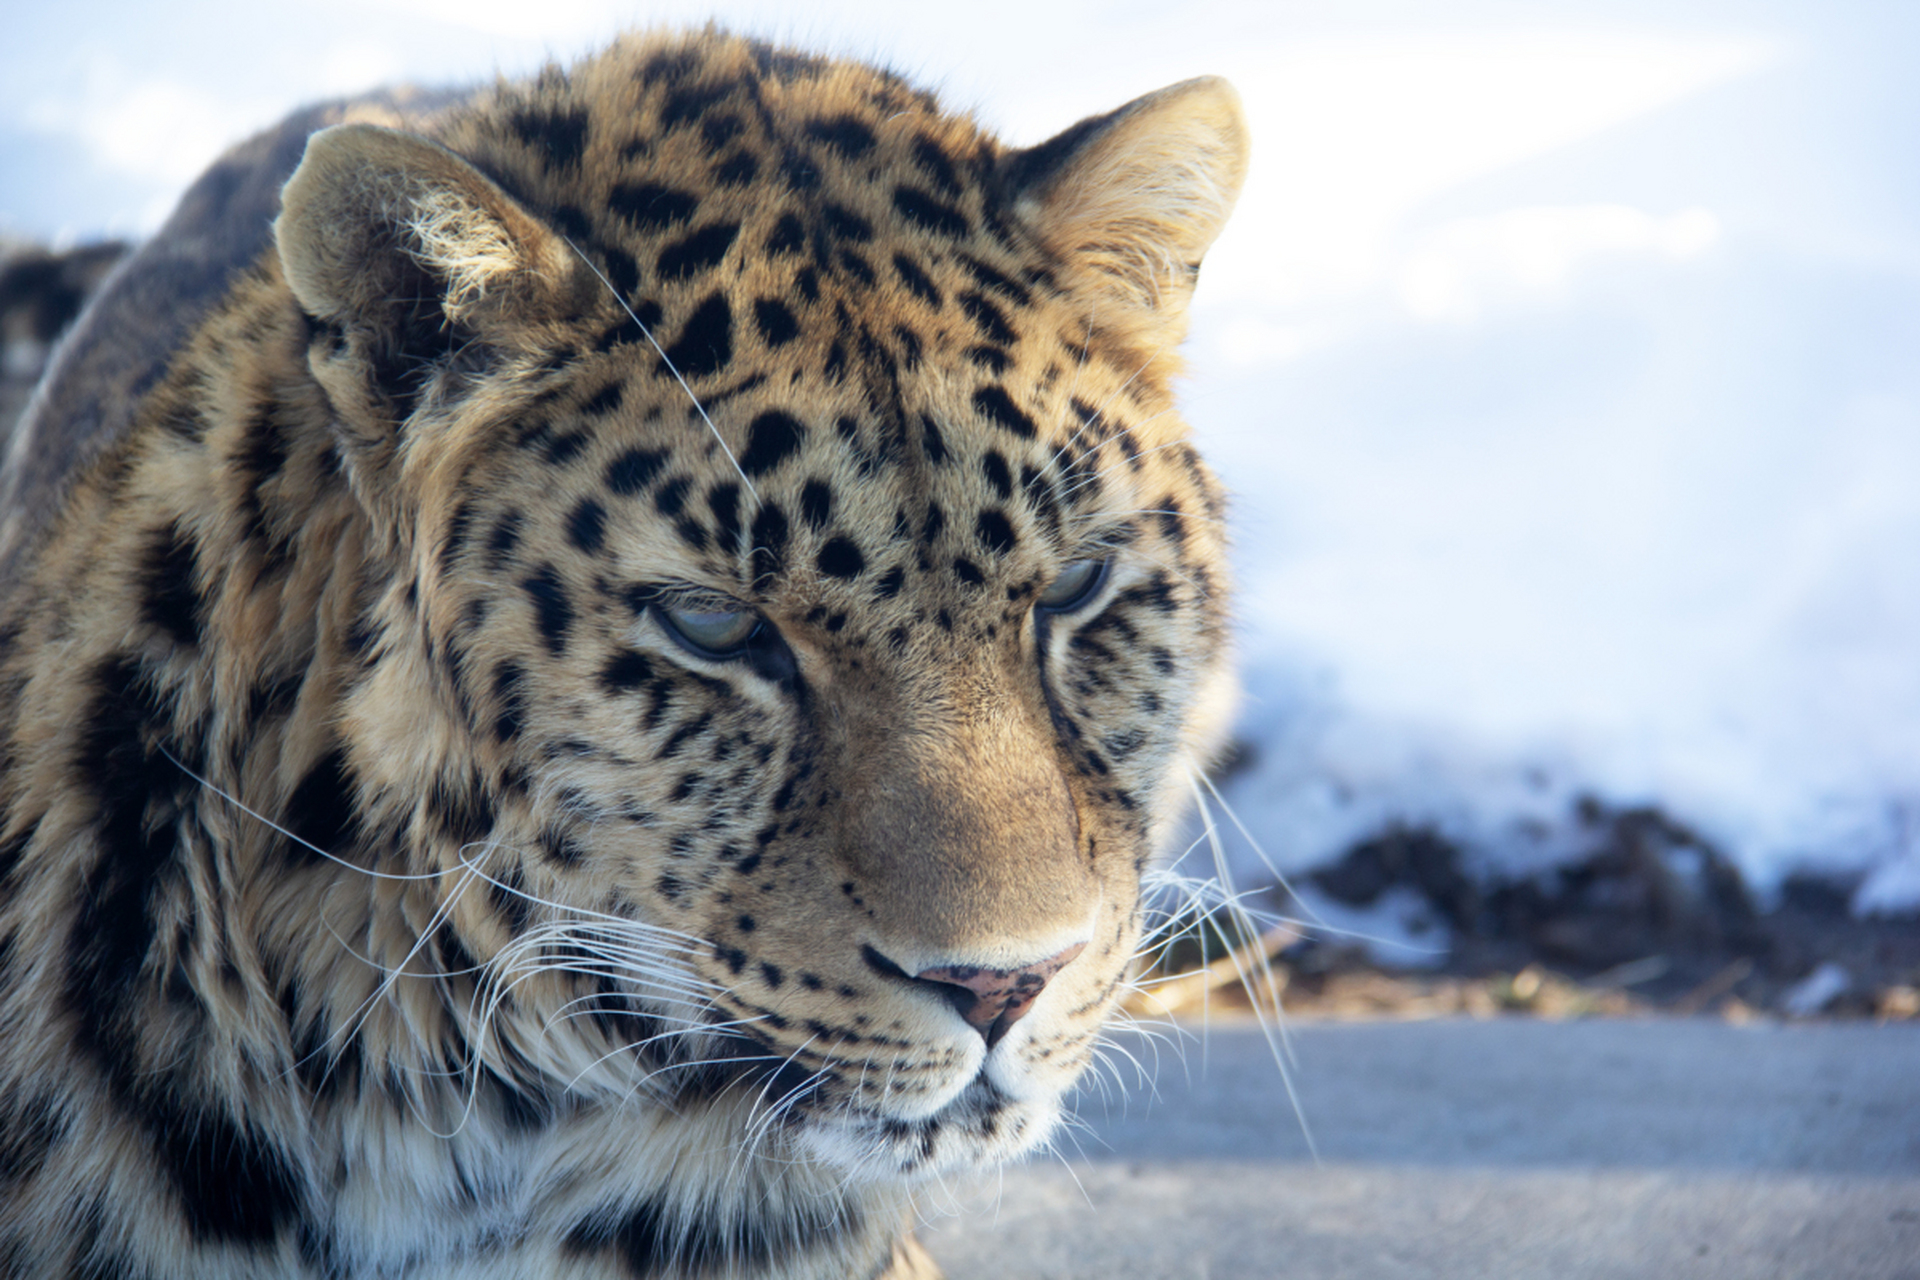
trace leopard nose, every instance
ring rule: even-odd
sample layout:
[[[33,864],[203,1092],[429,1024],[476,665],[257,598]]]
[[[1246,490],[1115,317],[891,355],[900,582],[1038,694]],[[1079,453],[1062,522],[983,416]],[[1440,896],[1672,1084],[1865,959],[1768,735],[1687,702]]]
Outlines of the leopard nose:
[[[925,969],[914,975],[915,980],[940,988],[969,1024],[982,1034],[991,1050],[1014,1024],[1028,1012],[1046,984],[1085,949],[1085,942],[1074,944],[1045,959],[1025,966],[1007,970],[965,965],[952,965]]]

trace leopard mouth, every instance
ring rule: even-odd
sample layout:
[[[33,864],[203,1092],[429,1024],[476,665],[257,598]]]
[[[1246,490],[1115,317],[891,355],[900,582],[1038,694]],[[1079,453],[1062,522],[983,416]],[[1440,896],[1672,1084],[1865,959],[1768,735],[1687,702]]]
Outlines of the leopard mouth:
[[[725,1036],[719,1062],[708,1066],[711,1081],[751,1093],[764,1122],[785,1133],[792,1147],[858,1181],[912,1181],[987,1169],[1021,1157],[1047,1142],[1062,1115],[1064,1091],[1040,1090],[1010,1094],[994,1077],[991,1060],[981,1062],[969,1080],[934,1110],[906,1113],[841,1091],[832,1073],[810,1067],[775,1048],[735,1031]]]
[[[804,1112],[795,1136],[806,1152],[858,1179],[919,1181],[956,1173],[980,1171],[1021,1157],[1046,1142],[1061,1117],[1060,1098],[1015,1099],[1002,1091],[981,1071],[950,1101],[930,1115],[905,1119],[868,1106],[850,1105]]]

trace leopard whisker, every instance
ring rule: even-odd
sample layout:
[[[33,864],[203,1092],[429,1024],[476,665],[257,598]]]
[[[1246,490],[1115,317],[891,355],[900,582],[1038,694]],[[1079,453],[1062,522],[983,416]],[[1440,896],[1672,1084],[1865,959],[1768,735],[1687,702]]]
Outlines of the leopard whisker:
[[[1201,520],[1225,527],[1226,519],[1201,513],[1192,513],[1159,508],[1134,508],[1124,510],[1104,511],[1100,513],[1103,518],[1121,516],[1144,515],[1164,515],[1187,519]]]
[[[677,1037],[714,1033],[731,1027],[753,1025],[757,1019],[746,1019],[716,1022],[697,1017],[672,1014],[647,1007],[644,997],[617,993],[595,993],[567,1001],[546,1016],[546,1026],[549,1031],[558,1022],[597,1018],[605,1015],[646,1019],[650,1022],[662,1024],[661,1030],[643,1040],[629,1042],[629,1046]],[[600,1006],[602,1002],[615,998],[626,999],[642,1006],[638,1010],[610,1011]]]
[[[1093,419],[1097,420],[1104,417],[1107,409],[1158,359],[1164,354],[1167,348],[1163,345],[1153,348],[1131,374],[1102,401],[1094,410]]]
[[[1261,990],[1256,991],[1252,974],[1242,962],[1240,948],[1228,952],[1241,985],[1251,997],[1257,1020],[1271,1053],[1312,1159],[1319,1163],[1317,1144],[1299,1096],[1294,1075],[1295,1061],[1279,992],[1270,966],[1260,961]],[[1219,791],[1203,771],[1190,767],[1187,771],[1188,784],[1204,821],[1217,882],[1224,896],[1222,908],[1242,940],[1255,941],[1261,935],[1258,923],[1233,887],[1233,879],[1219,831],[1207,801],[1208,794],[1219,800],[1245,836],[1252,838],[1220,796]],[[1268,861],[1269,869],[1278,872]]]
[[[443,872],[435,871],[412,874],[381,872],[359,866],[304,839],[250,806],[229,791],[192,769],[161,743],[156,749],[187,776],[214,795],[239,809],[242,813],[325,860],[374,879],[408,882],[437,879]]]
[[[1066,397],[1071,400],[1089,363],[1091,342],[1094,331],[1093,317],[1090,313],[1082,330],[1082,340],[1077,360],[1074,365],[1073,374],[1065,393]]]
[[[1058,1161],[1074,1183],[1089,1208],[1095,1208],[1094,1202],[1070,1161],[1059,1148],[1059,1139],[1069,1133],[1068,1127],[1064,1122],[1048,1140],[1044,1148],[1047,1154]],[[1073,1139],[1083,1161],[1085,1157],[1084,1148],[1080,1147],[1077,1139]],[[1090,1126],[1084,1126],[1084,1122],[1075,1122],[1090,1131]]]
[[[562,934],[502,953],[501,964],[533,969],[565,963],[592,967],[597,975],[627,979],[663,991],[679,992],[689,997],[709,998],[723,990],[669,958],[649,949],[583,941]]]
[[[1059,496],[1062,503],[1091,486],[1104,476],[1122,467],[1159,452],[1188,444],[1184,439],[1176,439],[1131,453],[1089,474],[1075,485],[1063,490]],[[1103,510],[1096,514],[1104,518],[1108,513]]]
[[[475,866],[488,883],[511,895],[558,912],[580,917],[618,931],[655,933],[688,943],[704,946],[705,940],[694,934],[591,909],[558,902],[530,892],[519,886],[506,883],[489,876]]]
[[[445,923],[477,873],[491,883],[499,883],[480,870],[477,860],[468,860],[462,850],[463,873],[455,888],[437,908],[401,963],[391,967],[358,950],[326,921],[325,928],[345,953],[382,974],[381,982],[323,1043],[289,1065],[292,1071],[338,1040],[337,1051],[331,1054],[323,1078],[333,1070],[339,1055],[356,1038],[374,1009],[403,975],[431,980],[479,971],[486,967],[480,964],[463,970],[410,974],[406,968]],[[281,836],[336,865],[374,879],[410,883],[440,879],[446,872],[438,871],[407,874],[387,872],[362,867],[308,841],[263,814],[225,788],[202,775],[161,744],[157,749],[175,766],[204,789]],[[494,846],[484,846],[490,853]]]
[[[1120,1078],[1116,1058],[1124,1060],[1135,1071],[1136,1083],[1148,1083],[1154,1079],[1154,1073],[1150,1072],[1134,1053],[1115,1040],[1107,1039],[1100,1044],[1098,1059],[1113,1068],[1116,1087],[1126,1092],[1125,1082]]]
[[[626,1091],[626,1100],[629,1101],[657,1078],[673,1071],[691,1070],[699,1067],[758,1061],[755,1057],[719,1056],[666,1062],[655,1066],[634,1079]],[[628,1042],[613,1049],[595,1059],[568,1086],[575,1087],[588,1071],[613,1058],[632,1053],[671,1036],[691,1035],[696,1031],[721,1030],[728,1026],[745,1024],[723,1024],[716,1026],[673,1030],[639,1041]],[[672,1094],[662,1095],[662,1101],[672,1102]]]
[[[733,1167],[737,1169],[741,1160],[759,1159],[761,1147],[771,1133],[773,1128],[816,1083],[829,1076],[826,1066],[816,1069],[771,1104],[767,1105],[767,1094],[782,1071],[796,1062],[798,1058],[819,1036],[814,1035],[799,1044],[782,1059],[781,1065],[768,1075],[750,1104],[751,1117]]]
[[[1057,469],[1070,448],[1086,434],[1104,420],[1104,409],[1120,392],[1115,392],[1098,408],[1094,409],[1092,413],[1081,416],[1081,423],[1054,451],[1040,470],[1042,474],[1049,469]],[[1130,377],[1127,382],[1122,384],[1121,391],[1134,379]],[[1071,386],[1067,394],[1071,400]],[[1029,480],[1029,489],[1033,482]],[[1139,375],[1137,370],[1134,377]]]
[[[389,992],[400,976],[406,975],[407,967],[425,948],[442,926],[446,925],[469,887],[481,876],[476,861],[466,858],[467,845],[460,850],[463,870],[452,891],[439,903],[398,967],[386,973],[379,988],[361,1006],[349,1023],[352,1037],[371,1015],[375,1001]],[[467,1066],[459,1071],[449,1071],[449,1076],[470,1074],[467,1098],[459,1120],[451,1131],[442,1134],[422,1112],[420,1104],[409,1097],[409,1106],[424,1131],[447,1140],[457,1137],[471,1117],[478,1086],[478,1063],[473,1060],[479,1048],[469,1041],[467,1046],[470,1052]],[[485,972],[485,962],[478,962],[472,966],[455,970],[440,970],[423,976],[437,984],[449,977]],[[485,850],[490,852],[498,846],[486,845]]]
[[[563,235],[562,239],[614,298],[639,330],[684,392],[726,456],[754,501],[759,502],[758,492],[730,447],[685,379],[654,335],[650,327],[643,323],[630,305],[596,264],[569,238]]]
[[[492,1024],[497,1011],[509,992],[525,982],[546,975],[563,975],[629,983],[638,990],[622,991],[601,991],[575,997],[549,1013],[543,1022],[543,1033],[550,1036],[559,1023],[579,1017],[591,1017],[603,1009],[577,1007],[613,999],[629,1000],[640,1007],[636,1013],[663,1027],[645,1041],[626,1044],[583,1067],[567,1087],[575,1088],[584,1075],[602,1062],[640,1044],[651,1043],[668,1037],[715,1030],[714,1025],[698,1016],[698,1010],[711,1007],[711,1001],[679,979],[681,975],[668,975],[670,981],[637,977],[620,969],[536,956],[530,964],[521,964],[518,954],[496,968],[486,1008],[479,1017],[482,1029]],[[693,1006],[696,1012],[692,1015],[672,1011],[674,1002]]]
[[[577,998],[583,1000],[618,996],[622,998],[637,1000],[654,996],[678,996],[684,998],[700,993],[684,985],[661,979],[639,977],[619,967],[604,967],[586,963],[565,963],[549,961],[539,961],[518,969],[514,979],[515,984],[546,975],[563,974],[629,983],[635,990],[628,992],[605,991]]]

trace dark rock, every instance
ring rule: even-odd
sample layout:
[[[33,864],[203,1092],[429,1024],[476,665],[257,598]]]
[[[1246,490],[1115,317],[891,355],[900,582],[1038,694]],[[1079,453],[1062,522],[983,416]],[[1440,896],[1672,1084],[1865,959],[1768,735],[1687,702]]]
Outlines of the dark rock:
[[[1393,826],[1378,836],[1355,845],[1337,862],[1312,872],[1310,878],[1318,887],[1335,899],[1353,906],[1369,906],[1391,887],[1404,884],[1417,890],[1454,929],[1471,932],[1477,927],[1482,907],[1480,890],[1462,869],[1460,848],[1430,828]]]
[[[1419,894],[1452,928],[1458,943],[1486,943],[1593,972],[1654,954],[1765,957],[1770,944],[1737,868],[1703,836],[1656,807],[1613,807],[1591,796],[1579,801],[1573,817],[1592,842],[1586,855],[1546,873],[1514,881],[1474,877],[1462,848],[1430,828],[1395,826],[1352,846],[1339,860],[1310,874],[1313,884],[1337,900],[1358,907],[1372,904],[1391,888],[1407,887]]]
[[[1861,882],[1860,875],[1833,875],[1804,870],[1788,874],[1780,886],[1781,905],[1815,916],[1842,918],[1848,916],[1851,901]]]

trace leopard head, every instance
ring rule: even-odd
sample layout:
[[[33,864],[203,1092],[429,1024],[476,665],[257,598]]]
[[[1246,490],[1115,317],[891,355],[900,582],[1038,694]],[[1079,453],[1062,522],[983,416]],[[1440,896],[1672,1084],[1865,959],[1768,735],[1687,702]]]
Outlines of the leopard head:
[[[1219,79],[1181,83],[1017,151],[874,70],[710,41],[681,48],[633,44],[452,117],[434,140],[357,124],[317,134],[286,190],[277,232],[281,268],[309,326],[308,367],[330,406],[341,464],[367,526],[361,605],[337,622],[362,668],[341,708],[349,770],[373,828],[401,833],[416,880],[400,895],[395,948],[440,928],[456,940],[447,1021],[492,1070],[584,1101],[632,1098],[738,1108],[755,1133],[854,1175],[892,1178],[1003,1159],[1044,1141],[1093,1049],[1140,939],[1140,877],[1175,822],[1187,770],[1215,749],[1230,696],[1221,490],[1188,442],[1169,387],[1196,268],[1233,205],[1246,160],[1236,95]]]

